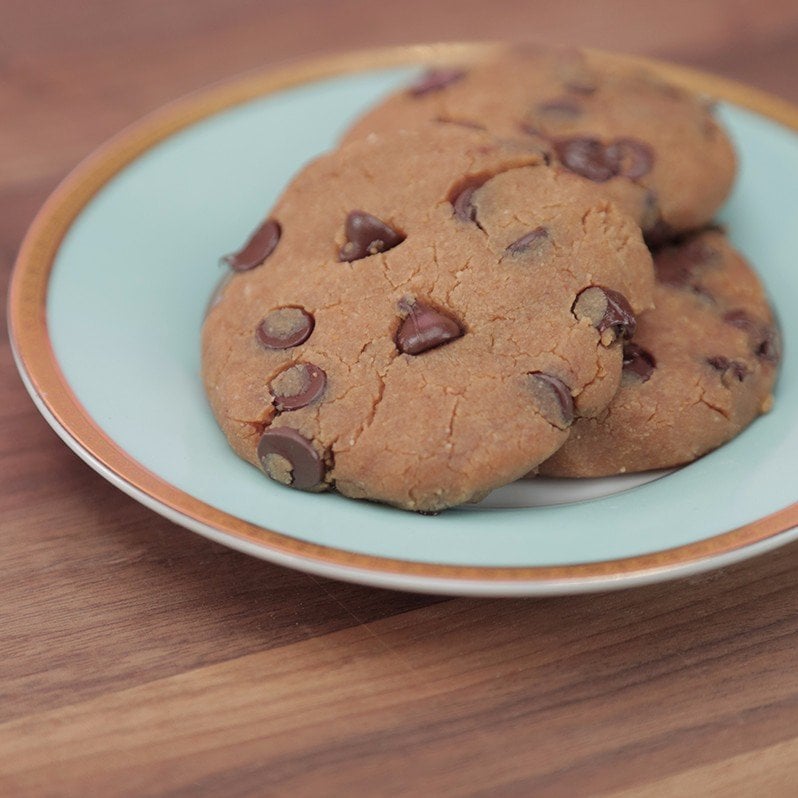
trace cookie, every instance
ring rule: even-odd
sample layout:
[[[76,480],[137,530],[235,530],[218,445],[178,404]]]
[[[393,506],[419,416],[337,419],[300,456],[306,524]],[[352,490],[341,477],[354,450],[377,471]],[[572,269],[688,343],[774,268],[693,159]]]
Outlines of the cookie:
[[[296,177],[251,241],[226,261],[234,274],[215,297],[203,327],[203,379],[215,416],[236,452],[280,483],[311,491],[335,489],[346,496],[376,500],[412,510],[433,511],[475,499],[527,472],[563,444],[574,417],[598,413],[613,397],[621,377],[622,341],[632,333],[635,315],[651,305],[653,267],[637,226],[606,200],[596,198],[577,177],[549,169],[534,148],[500,141],[482,132],[449,126],[431,131],[375,136],[319,158]]]
[[[709,222],[728,194],[736,172],[735,154],[729,139],[714,118],[709,103],[641,69],[575,50],[548,50],[525,47],[506,50],[468,68],[438,68],[424,75],[415,85],[388,98],[354,124],[344,140],[363,138],[373,132],[415,127],[423,123],[454,124],[484,128],[504,137],[522,137],[542,148],[556,164],[596,183],[640,224],[651,244],[660,244],[680,232],[700,228]]]
[[[655,255],[656,276],[655,309],[641,315],[633,340],[624,346],[624,376],[618,394],[606,411],[595,418],[576,421],[568,442],[539,469],[546,476],[589,477],[670,467],[687,463],[727,442],[771,406],[779,356],[779,340],[770,309],[757,275],[719,230],[699,233],[681,244],[664,248]]]

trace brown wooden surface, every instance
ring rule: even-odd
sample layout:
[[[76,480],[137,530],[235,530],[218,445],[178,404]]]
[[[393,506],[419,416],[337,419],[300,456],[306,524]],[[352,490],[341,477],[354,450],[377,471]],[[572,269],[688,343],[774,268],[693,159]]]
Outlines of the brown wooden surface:
[[[794,796],[798,789],[798,545],[698,578],[614,594],[540,600],[469,600],[405,595],[322,580],[247,558],[178,528],[119,493],[71,454],[35,410],[16,375],[6,336],[0,340],[0,795],[10,795],[725,795]],[[0,0],[0,286],[4,294],[15,252],[35,211],[69,168],[120,127],[177,95],[237,72],[299,56],[381,44],[519,36],[658,55],[750,82],[798,103],[798,8],[793,1],[633,2],[354,2],[250,0]]]

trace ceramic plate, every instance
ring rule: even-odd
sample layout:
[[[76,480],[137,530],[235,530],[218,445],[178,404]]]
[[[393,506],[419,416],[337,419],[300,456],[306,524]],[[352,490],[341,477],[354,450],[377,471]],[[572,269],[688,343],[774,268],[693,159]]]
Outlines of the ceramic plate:
[[[121,134],[85,162],[59,187],[36,219],[19,254],[10,296],[11,337],[20,372],[37,406],[62,438],[88,463],[125,492],[179,524],[249,554],[322,575],[388,587],[459,594],[507,595],[568,593],[635,585],[721,566],[798,538],[796,492],[798,463],[798,267],[798,109],[745,87],[666,65],[653,65],[668,77],[722,99],[720,111],[741,153],[741,172],[734,195],[721,214],[735,243],[759,266],[782,323],[786,349],[773,410],[729,444],[689,466],[667,474],[578,482],[526,481],[496,492],[480,505],[426,517],[330,494],[308,495],[277,486],[231,453],[205,402],[199,375],[199,331],[208,297],[220,277],[218,255],[236,249],[266,213],[292,175],[311,157],[331,147],[352,119],[382,95],[414,77],[424,63],[467,60],[485,48],[478,44],[382,50],[307,62],[217,86],[176,103]]]

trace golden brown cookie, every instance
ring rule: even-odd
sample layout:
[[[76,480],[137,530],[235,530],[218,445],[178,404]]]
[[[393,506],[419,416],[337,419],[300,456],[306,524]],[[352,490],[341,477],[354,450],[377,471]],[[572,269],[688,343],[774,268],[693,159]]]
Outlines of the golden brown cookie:
[[[415,127],[432,122],[464,125],[486,129],[505,137],[522,137],[545,150],[555,163],[595,183],[639,223],[651,244],[660,243],[677,233],[702,227],[709,222],[732,188],[736,165],[733,146],[714,118],[708,102],[666,82],[639,67],[620,66],[598,56],[574,50],[550,50],[516,46],[471,67],[437,69],[425,74],[419,82],[379,104],[352,127],[344,140],[350,141],[376,132]]]
[[[779,341],[771,311],[756,274],[720,231],[712,230],[697,234],[681,244],[663,249],[655,255],[656,276],[655,309],[640,315],[634,339],[624,347],[624,377],[619,392],[606,411],[595,418],[577,420],[567,443],[539,469],[546,476],[592,477],[670,467],[687,463],[727,442],[771,406],[779,356]]]
[[[203,377],[214,413],[235,451],[281,483],[313,491],[334,488],[348,496],[378,500],[409,509],[433,511],[473,499],[526,473],[564,443],[574,416],[599,413],[617,390],[622,367],[621,341],[632,333],[635,314],[650,306],[653,278],[650,256],[634,223],[570,174],[551,171],[534,148],[499,141],[482,132],[449,126],[438,130],[369,137],[316,160],[291,183],[268,218],[242,250],[227,259],[235,273],[212,304],[203,329]]]

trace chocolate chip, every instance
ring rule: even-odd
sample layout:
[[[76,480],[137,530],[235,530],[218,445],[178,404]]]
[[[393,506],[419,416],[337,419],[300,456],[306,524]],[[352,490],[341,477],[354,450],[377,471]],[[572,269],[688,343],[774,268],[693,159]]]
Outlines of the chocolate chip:
[[[274,407],[281,412],[299,409],[309,405],[321,397],[326,387],[327,379],[325,371],[315,365],[307,363],[300,363],[292,366],[280,373],[270,384],[270,392],[274,399]]]
[[[544,372],[532,372],[527,375],[527,384],[537,404],[542,417],[551,424],[561,429],[566,429],[572,424],[574,416],[574,404],[570,389],[558,378]]]
[[[536,105],[534,111],[534,117],[542,117],[545,123],[552,124],[568,123],[573,121],[583,114],[582,104],[568,97],[562,97],[542,102]]]
[[[605,149],[605,160],[611,167],[615,175],[619,175],[634,180],[644,176],[652,169],[655,157],[652,147],[644,142],[631,138],[621,138],[613,141]]]
[[[565,87],[569,90],[576,93],[584,95],[592,95],[597,89],[597,82],[587,75],[580,77],[576,76],[564,83]]]
[[[487,180],[489,176],[481,175],[476,176],[470,176],[458,182],[449,193],[449,200],[453,207],[454,215],[459,219],[466,222],[477,222],[477,210],[472,200],[474,192],[481,187]]]
[[[773,328],[763,327],[761,330],[762,338],[754,350],[757,357],[768,362],[775,364],[779,362],[781,355],[781,344],[779,335]]]
[[[723,314],[723,321],[737,328],[750,333],[756,332],[759,327],[758,323],[743,309],[733,309]]]
[[[623,366],[624,378],[627,375],[634,377],[636,382],[644,382],[648,381],[656,367],[656,361],[653,355],[647,350],[635,343],[630,342],[623,345]]]
[[[580,115],[583,111],[581,104],[569,97],[562,97],[542,102],[536,105],[536,112],[543,114],[548,114],[563,115],[573,117]]]
[[[740,361],[733,360],[721,355],[706,357],[706,362],[715,370],[721,373],[722,382],[728,387],[729,383],[734,378],[741,383],[749,373],[748,366]]]
[[[261,321],[256,330],[256,334],[259,341],[264,347],[271,349],[285,349],[296,346],[306,341],[313,331],[315,324],[314,317],[302,308],[289,306],[274,309]]]
[[[339,260],[349,262],[392,249],[405,240],[405,236],[376,217],[363,211],[353,210],[348,214],[345,224],[345,234],[348,242],[340,249]]]
[[[554,148],[558,158],[567,169],[595,182],[604,182],[614,177],[619,176],[634,180],[647,174],[654,164],[654,153],[652,148],[644,142],[630,138],[615,139],[606,145],[598,139],[590,137],[576,137],[554,141]]]
[[[730,360],[724,356],[713,356],[706,358],[706,362],[715,369],[719,371],[724,371],[729,368],[730,364]]]
[[[545,134],[539,125],[526,122],[522,122],[518,124],[519,130],[527,135],[545,138]],[[547,159],[546,163],[549,163]]]
[[[522,236],[506,247],[505,252],[510,255],[517,255],[531,253],[535,255],[540,254],[541,251],[549,241],[549,231],[545,226],[540,226]]]
[[[487,130],[486,126],[472,120],[443,117],[437,117],[435,120],[436,123],[453,125],[470,129],[481,130]]]
[[[694,284],[690,286],[690,288],[695,296],[695,297],[710,305],[716,305],[717,301],[714,295],[706,288],[698,284]]]
[[[738,381],[742,382],[745,377],[749,374],[749,370],[747,366],[743,363],[739,361],[733,361],[731,367],[731,371],[738,380]]]
[[[578,137],[567,139],[562,139],[554,142],[555,152],[562,165],[571,171],[594,182],[605,182],[615,176],[614,165],[607,160],[605,146],[599,139],[588,137]]]
[[[619,338],[630,339],[636,330],[636,319],[628,300],[619,292],[600,286],[590,286],[579,293],[572,307],[572,312],[577,319],[581,320],[585,318],[597,329],[604,345],[608,345]],[[604,332],[610,332],[605,337]]]
[[[467,74],[465,70],[454,68],[436,68],[428,71],[413,85],[408,90],[410,95],[416,97],[422,96],[432,92],[437,92],[462,79]]]
[[[267,219],[252,235],[243,248],[237,252],[223,257],[221,261],[235,271],[247,271],[259,265],[269,257],[275,249],[281,237],[281,226],[276,220]]]
[[[777,363],[780,359],[780,339],[777,332],[769,326],[758,322],[743,309],[733,309],[723,314],[723,320],[727,323],[746,332],[753,341],[752,348],[755,355],[759,358],[771,363]]]
[[[396,336],[396,345],[400,352],[412,355],[416,355],[447,343],[463,335],[463,330],[454,318],[426,304],[416,301],[407,301],[403,300],[400,304],[400,309],[408,314],[401,324]]]
[[[273,427],[266,430],[260,439],[257,449],[258,458],[266,474],[271,478],[286,485],[302,490],[309,490],[321,486],[325,469],[322,459],[310,441],[295,430],[287,427]]]
[[[453,203],[455,216],[464,221],[476,221],[476,208],[472,201],[472,196],[478,187],[472,186],[463,190],[456,198]]]

